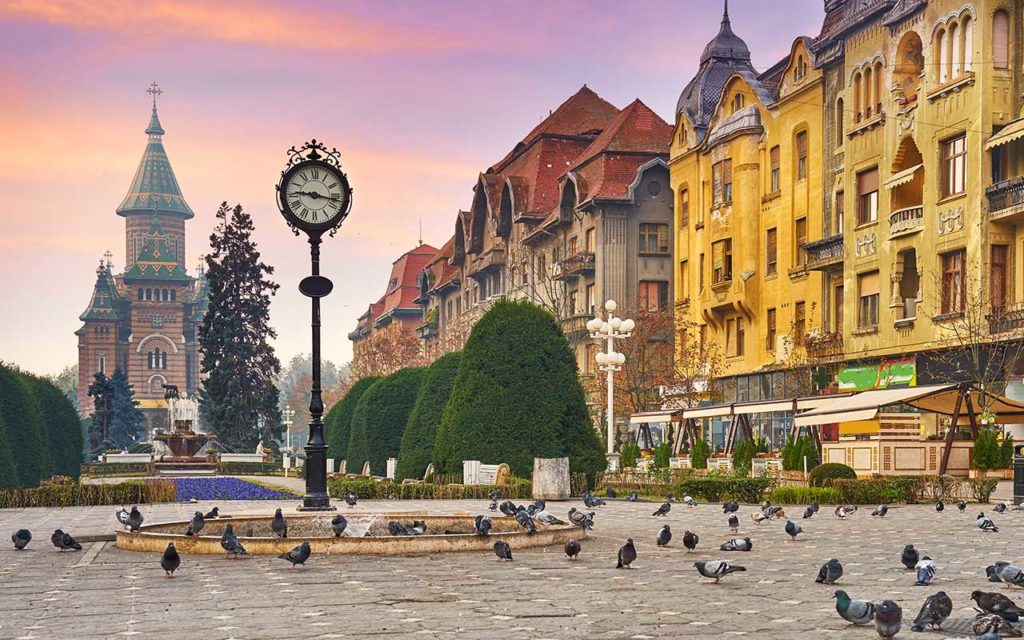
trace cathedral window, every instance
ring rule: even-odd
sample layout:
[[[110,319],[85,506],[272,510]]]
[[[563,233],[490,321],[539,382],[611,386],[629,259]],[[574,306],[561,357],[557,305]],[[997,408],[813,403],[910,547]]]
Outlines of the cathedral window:
[[[147,288],[145,297],[147,301],[151,301],[152,299],[152,289]]]
[[[176,301],[176,290],[171,288],[170,293],[170,299],[172,302]]]
[[[144,295],[144,290],[140,288],[137,292],[137,297],[138,301],[143,301]]]
[[[98,359],[98,373],[105,373],[105,355],[100,355]]]

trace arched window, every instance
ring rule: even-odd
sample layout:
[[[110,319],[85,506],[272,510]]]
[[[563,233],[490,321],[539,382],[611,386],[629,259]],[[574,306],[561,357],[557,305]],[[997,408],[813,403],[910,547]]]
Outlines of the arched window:
[[[855,122],[860,122],[862,115],[862,98],[861,94],[862,90],[862,78],[859,72],[854,75],[853,87]]]
[[[688,189],[684,188],[680,190],[680,201],[679,205],[680,221],[680,226],[683,228],[688,228],[689,224],[689,217],[690,203]]]
[[[144,297],[144,292],[141,288],[137,291],[137,295],[138,301],[142,301]]]
[[[871,119],[873,112],[872,106],[874,102],[872,94],[873,83],[872,78],[872,70],[869,65],[863,72],[864,111],[864,115],[865,119]]]
[[[837,99],[836,106],[836,116],[837,146],[842,146],[844,139],[844,102],[841,97]]]
[[[167,367],[167,353],[165,352],[160,352],[160,363],[159,368],[162,369],[166,369]]]
[[[1008,13],[1002,10],[998,10],[993,14],[992,25],[992,56],[994,68],[1001,69],[1008,69],[1010,57],[1009,52],[1009,18]]]
[[[958,25],[954,22],[950,24],[948,33],[949,47],[949,59],[948,63],[950,72],[949,79],[955,79],[961,76],[961,71],[960,67],[961,61],[961,55],[960,32]]]
[[[148,369],[154,369],[155,363],[154,353],[155,352],[151,351],[147,353],[147,361]]]
[[[945,62],[947,55],[947,41],[945,29],[941,29],[936,33],[935,42],[935,50],[937,53],[935,63],[937,71],[937,79],[940,84],[946,84],[948,77],[947,68]]]
[[[961,28],[963,47],[961,58],[964,74],[972,72],[973,50],[973,21],[970,15],[964,18]]]
[[[170,293],[170,298],[171,302],[176,301],[176,290],[171,288]]]
[[[874,90],[875,114],[881,114],[882,110],[882,91],[884,74],[882,62],[880,61],[875,64],[874,73],[875,86]]]

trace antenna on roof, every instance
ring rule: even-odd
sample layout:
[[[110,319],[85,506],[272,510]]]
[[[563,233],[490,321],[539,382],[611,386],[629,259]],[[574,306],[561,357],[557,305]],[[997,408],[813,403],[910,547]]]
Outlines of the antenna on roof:
[[[422,245],[423,244],[422,235],[422,214],[420,214],[419,219],[419,234],[418,245]]]

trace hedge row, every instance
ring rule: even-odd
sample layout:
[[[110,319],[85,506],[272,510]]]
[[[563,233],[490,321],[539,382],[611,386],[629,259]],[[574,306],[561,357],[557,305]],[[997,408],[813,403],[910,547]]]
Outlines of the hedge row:
[[[806,505],[817,499],[822,504],[836,504],[840,503],[838,491],[831,487],[782,486],[774,489],[768,498],[773,504],[788,505]]]
[[[155,479],[153,480],[132,480],[114,484],[85,484],[74,482],[48,485],[36,488],[0,490],[0,508],[53,507],[128,505],[168,502],[175,502],[177,489],[173,480]]]
[[[335,499],[343,499],[350,490],[360,499],[388,500],[405,499],[487,499],[495,489],[500,489],[502,498],[513,499],[527,499],[531,496],[532,484],[529,480],[513,478],[512,482],[502,485],[477,485],[414,483],[405,484],[388,481],[365,480],[339,478],[328,480],[328,494]]]
[[[737,475],[714,474],[705,476],[698,476],[685,473],[664,473],[664,472],[626,482],[605,481],[595,491],[595,495],[604,495],[608,488],[613,488],[620,497],[624,497],[632,491],[645,496],[661,497],[671,493],[680,498],[687,494],[698,500],[709,502],[719,502],[725,500],[734,500],[746,503],[760,503],[764,498],[765,494],[773,489],[776,481],[772,476],[764,475],[749,477]]]
[[[113,464],[91,463],[85,464],[81,466],[82,475],[93,477],[115,477],[127,475],[143,474],[147,474],[151,473],[150,463],[137,462],[139,463],[123,463]]]
[[[279,463],[269,462],[218,462],[218,473],[222,475],[274,475],[281,472],[282,468]]]

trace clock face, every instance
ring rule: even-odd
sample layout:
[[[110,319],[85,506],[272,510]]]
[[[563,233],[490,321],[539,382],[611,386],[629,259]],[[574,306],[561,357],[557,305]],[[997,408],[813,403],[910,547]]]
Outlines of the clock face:
[[[323,161],[311,160],[302,162],[291,168],[283,175],[279,191],[279,195],[282,211],[295,225],[305,229],[323,230],[336,226],[348,213],[351,193],[346,177],[339,169]]]

